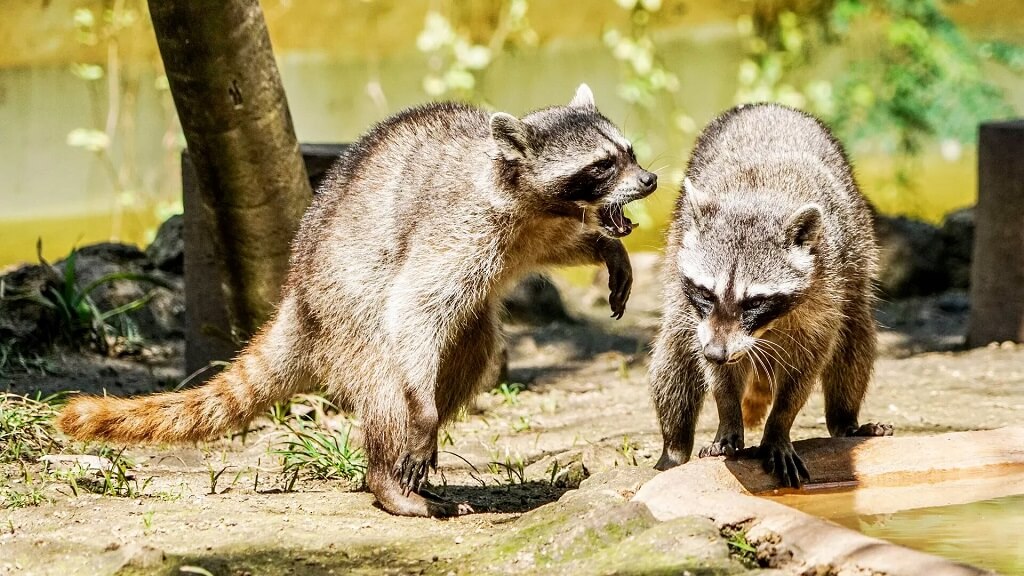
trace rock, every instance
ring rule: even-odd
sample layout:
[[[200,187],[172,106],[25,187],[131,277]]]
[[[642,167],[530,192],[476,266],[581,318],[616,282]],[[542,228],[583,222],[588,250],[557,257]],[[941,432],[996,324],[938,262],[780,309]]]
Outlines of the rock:
[[[184,220],[181,214],[171,217],[161,224],[153,241],[146,249],[145,253],[152,266],[163,271],[182,276],[184,272]]]
[[[572,319],[567,312],[558,289],[546,275],[536,274],[529,276],[523,280],[504,298],[505,316],[506,321],[530,325],[545,325],[557,321],[571,323]]]
[[[938,293],[947,290],[950,280],[944,259],[944,237],[938,228],[927,223],[901,216],[893,217],[878,215],[875,220],[875,229],[880,247],[879,280],[884,298],[900,298]]]
[[[951,287],[963,290],[969,288],[970,278],[970,271],[975,228],[974,217],[974,207],[954,211],[947,215],[942,224],[940,231],[943,241],[943,258]]]
[[[48,286],[56,286],[60,279],[50,267],[43,265],[26,265],[12,271],[0,278],[0,343],[15,342],[23,348],[28,348],[47,343],[46,335],[53,334],[57,325],[56,310],[39,304],[36,300],[47,291]]]

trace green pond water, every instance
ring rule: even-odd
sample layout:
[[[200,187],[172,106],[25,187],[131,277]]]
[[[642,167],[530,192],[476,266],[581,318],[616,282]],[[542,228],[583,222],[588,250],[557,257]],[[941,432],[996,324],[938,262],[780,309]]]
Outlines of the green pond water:
[[[867,535],[924,552],[995,571],[1002,574],[1024,575],[1024,494],[1000,497],[963,504],[910,509],[886,514],[857,514],[851,501],[856,498],[856,491],[848,490],[843,492],[817,496],[801,496],[798,501],[793,495],[777,499],[809,513],[825,517],[841,525]],[[823,496],[830,501],[812,503]]]

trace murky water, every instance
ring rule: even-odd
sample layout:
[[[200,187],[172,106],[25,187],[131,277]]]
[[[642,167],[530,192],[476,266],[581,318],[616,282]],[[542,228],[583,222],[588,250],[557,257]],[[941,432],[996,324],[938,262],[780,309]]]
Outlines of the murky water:
[[[1024,574],[1024,493],[1020,493],[1020,475],[1017,471],[1011,474],[999,474],[992,478],[976,478],[934,485],[924,484],[914,486],[871,489],[855,489],[845,488],[788,494],[769,498],[868,535],[911,548],[1006,574]],[[943,501],[950,505],[920,505],[926,503]],[[959,503],[980,496],[985,499]]]

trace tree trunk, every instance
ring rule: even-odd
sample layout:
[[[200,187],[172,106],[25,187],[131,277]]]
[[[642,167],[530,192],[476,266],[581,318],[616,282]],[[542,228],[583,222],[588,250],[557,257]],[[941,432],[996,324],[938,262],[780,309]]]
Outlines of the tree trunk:
[[[201,192],[203,210],[215,221],[218,232],[214,250],[224,264],[222,282],[229,307],[233,334],[244,340],[268,317],[278,299],[281,282],[286,274],[290,241],[312,196],[263,15],[258,0],[225,0],[218,2],[174,2],[149,0],[149,8],[165,70]]]

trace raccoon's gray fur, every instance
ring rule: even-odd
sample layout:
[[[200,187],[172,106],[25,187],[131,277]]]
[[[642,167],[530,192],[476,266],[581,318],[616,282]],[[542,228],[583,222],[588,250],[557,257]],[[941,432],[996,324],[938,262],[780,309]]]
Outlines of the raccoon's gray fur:
[[[380,123],[345,152],[302,222],[294,242],[290,270],[276,314],[225,372],[204,386],[183,392],[130,399],[84,397],[73,400],[60,415],[59,426],[74,437],[134,441],[180,441],[206,438],[240,426],[274,402],[301,391],[323,388],[342,408],[361,414],[368,464],[367,483],[384,509],[400,515],[437,516],[467,511],[467,507],[439,500],[420,490],[430,465],[436,464],[438,428],[469,400],[482,384],[493,383],[501,355],[497,310],[502,292],[526,274],[554,265],[603,263],[609,268],[612,315],[622,317],[632,280],[628,256],[618,237],[628,234],[633,226],[622,214],[622,206],[655,190],[657,176],[637,166],[630,144],[596,108],[590,89],[582,85],[569,105],[543,109],[520,119],[459,104],[435,104],[407,110]]]
[[[810,476],[789,440],[792,422],[818,380],[823,384],[828,430],[832,436],[892,434],[891,425],[858,424],[858,415],[873,369],[876,341],[872,285],[877,255],[869,207],[857,187],[842,146],[822,123],[804,113],[775,104],[738,106],[712,121],[696,142],[671,226],[664,269],[665,302],[662,326],[654,346],[651,374],[652,391],[663,434],[664,450],[656,467],[663,470],[688,461],[693,448],[696,421],[708,388],[714,393],[719,415],[719,427],[713,443],[699,451],[701,456],[734,454],[744,447],[744,427],[759,424],[770,402],[774,402],[758,451],[767,471],[776,473],[785,484],[795,486]]]

